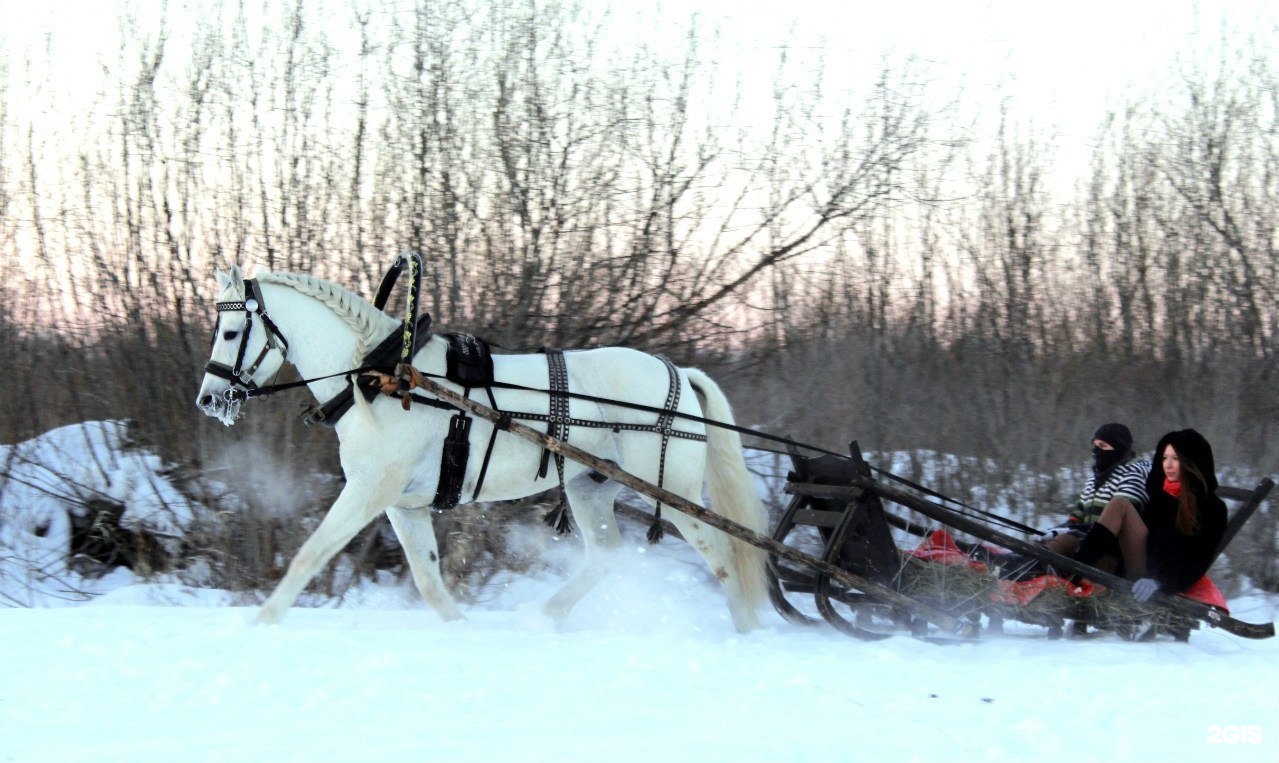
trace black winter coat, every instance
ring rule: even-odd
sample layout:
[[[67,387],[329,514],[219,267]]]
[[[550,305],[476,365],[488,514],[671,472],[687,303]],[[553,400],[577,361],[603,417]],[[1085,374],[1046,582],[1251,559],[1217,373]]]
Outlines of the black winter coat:
[[[1211,446],[1199,433],[1191,428],[1166,434],[1160,441],[1156,449],[1147,483],[1149,503],[1141,514],[1149,531],[1147,543],[1147,575],[1158,581],[1165,592],[1178,593],[1187,589],[1206,573],[1213,560],[1227,524],[1226,506],[1215,494],[1218,486]],[[1198,514],[1198,527],[1189,535],[1182,534],[1175,526],[1179,500],[1163,490],[1165,475],[1162,463],[1163,452],[1168,444],[1173,445],[1182,462],[1182,490],[1192,490],[1195,496]],[[1190,477],[1185,468],[1186,461],[1193,463],[1204,477],[1204,483]]]

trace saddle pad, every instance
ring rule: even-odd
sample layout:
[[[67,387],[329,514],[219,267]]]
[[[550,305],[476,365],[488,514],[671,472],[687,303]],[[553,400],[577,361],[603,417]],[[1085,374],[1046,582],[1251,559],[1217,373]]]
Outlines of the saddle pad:
[[[452,333],[441,335],[448,345],[446,356],[446,378],[465,387],[480,388],[492,385],[494,378],[493,361],[489,344],[484,340],[467,333]]]

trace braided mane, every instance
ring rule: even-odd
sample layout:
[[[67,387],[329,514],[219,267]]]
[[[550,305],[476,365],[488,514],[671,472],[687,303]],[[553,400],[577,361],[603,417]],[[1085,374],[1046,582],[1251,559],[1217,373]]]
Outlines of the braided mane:
[[[286,286],[317,300],[331,309],[359,335],[360,339],[356,357],[362,357],[367,350],[385,338],[388,322],[394,321],[362,297],[343,287],[308,275],[280,272],[267,272],[256,275],[258,281]]]

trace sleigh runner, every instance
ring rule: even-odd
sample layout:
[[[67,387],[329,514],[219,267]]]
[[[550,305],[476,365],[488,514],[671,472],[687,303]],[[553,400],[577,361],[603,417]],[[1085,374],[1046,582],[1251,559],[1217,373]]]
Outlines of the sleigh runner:
[[[634,350],[611,349],[492,357],[473,336],[430,334],[429,315],[416,316],[420,257],[398,258],[372,305],[341,287],[306,276],[274,273],[244,280],[237,269],[223,277],[213,351],[197,402],[201,410],[230,426],[247,399],[305,385],[318,399],[307,420],[336,427],[348,484],[259,613],[260,621],[276,622],[319,568],[378,513],[388,513],[422,595],[446,620],[461,617],[439,575],[438,555],[428,508],[447,509],[463,500],[503,500],[545,491],[550,462],[586,544],[587,563],[543,608],[551,617],[562,617],[604,574],[607,550],[619,544],[613,500],[623,486],[636,491],[655,509],[650,541],[660,537],[662,507],[672,507],[675,528],[701,553],[723,585],[738,630],[754,627],[757,607],[766,597],[792,623],[820,622],[791,601],[795,594],[811,594],[819,617],[852,636],[876,640],[904,626],[917,636],[948,639],[976,637],[984,626],[1008,619],[1037,623],[1059,636],[1067,620],[1126,632],[1140,622],[1152,622],[1181,638],[1202,622],[1251,639],[1273,636],[1273,624],[1250,624],[1231,618],[1221,601],[1207,604],[1160,594],[1145,608],[1090,615],[1079,596],[1051,603],[1048,593],[1093,585],[1104,587],[1110,599],[1130,606],[1130,583],[990,527],[995,515],[975,510],[986,522],[922,496],[941,497],[917,485],[910,492],[877,479],[854,444],[847,457],[734,425],[726,399],[708,375]],[[741,433],[789,443],[795,468],[785,488],[793,500],[771,535],[742,457]],[[1049,570],[1036,593],[986,582],[965,591],[923,585],[940,570],[967,573],[970,584],[1008,552],[1018,552]],[[1222,497],[1243,500],[1222,542],[1224,546],[1274,485],[1267,479],[1252,492],[1233,489]],[[400,331],[381,308],[405,265],[412,281]],[[265,384],[288,360],[304,378],[285,384]],[[935,530],[884,510],[887,501],[940,525]],[[791,542],[805,526],[816,531],[819,548],[801,549]],[[926,538],[913,549],[900,548],[893,534]],[[984,543],[957,544],[950,533],[963,532]],[[714,511],[698,504],[704,479]],[[567,528],[567,505],[555,510],[561,530]],[[482,445],[482,458],[469,458],[472,440]],[[810,458],[798,456],[799,447],[824,454]],[[444,371],[425,374],[416,363]]]

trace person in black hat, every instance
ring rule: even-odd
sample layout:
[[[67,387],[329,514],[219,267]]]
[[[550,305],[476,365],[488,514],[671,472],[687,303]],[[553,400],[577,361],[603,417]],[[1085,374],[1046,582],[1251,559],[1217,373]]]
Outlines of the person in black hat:
[[[1151,468],[1151,463],[1138,457],[1133,448],[1133,437],[1128,427],[1120,423],[1109,423],[1099,426],[1092,438],[1093,471],[1065,523],[1046,531],[1039,541],[1048,549],[1064,555],[1073,555],[1079,550],[1081,542],[1109,506],[1116,504],[1115,511],[1139,512],[1148,501],[1147,478]],[[1119,560],[1116,552],[1111,560],[1111,571]]]
[[[1132,593],[1140,601],[1148,600],[1155,592],[1179,593],[1189,588],[1206,573],[1213,560],[1227,524],[1225,503],[1215,495],[1218,485],[1211,446],[1201,434],[1191,428],[1168,433],[1160,439],[1146,484],[1150,500],[1140,514],[1107,508],[1082,541],[1074,557],[1079,561],[1100,567],[1107,557],[1121,556],[1126,576],[1135,580]]]

